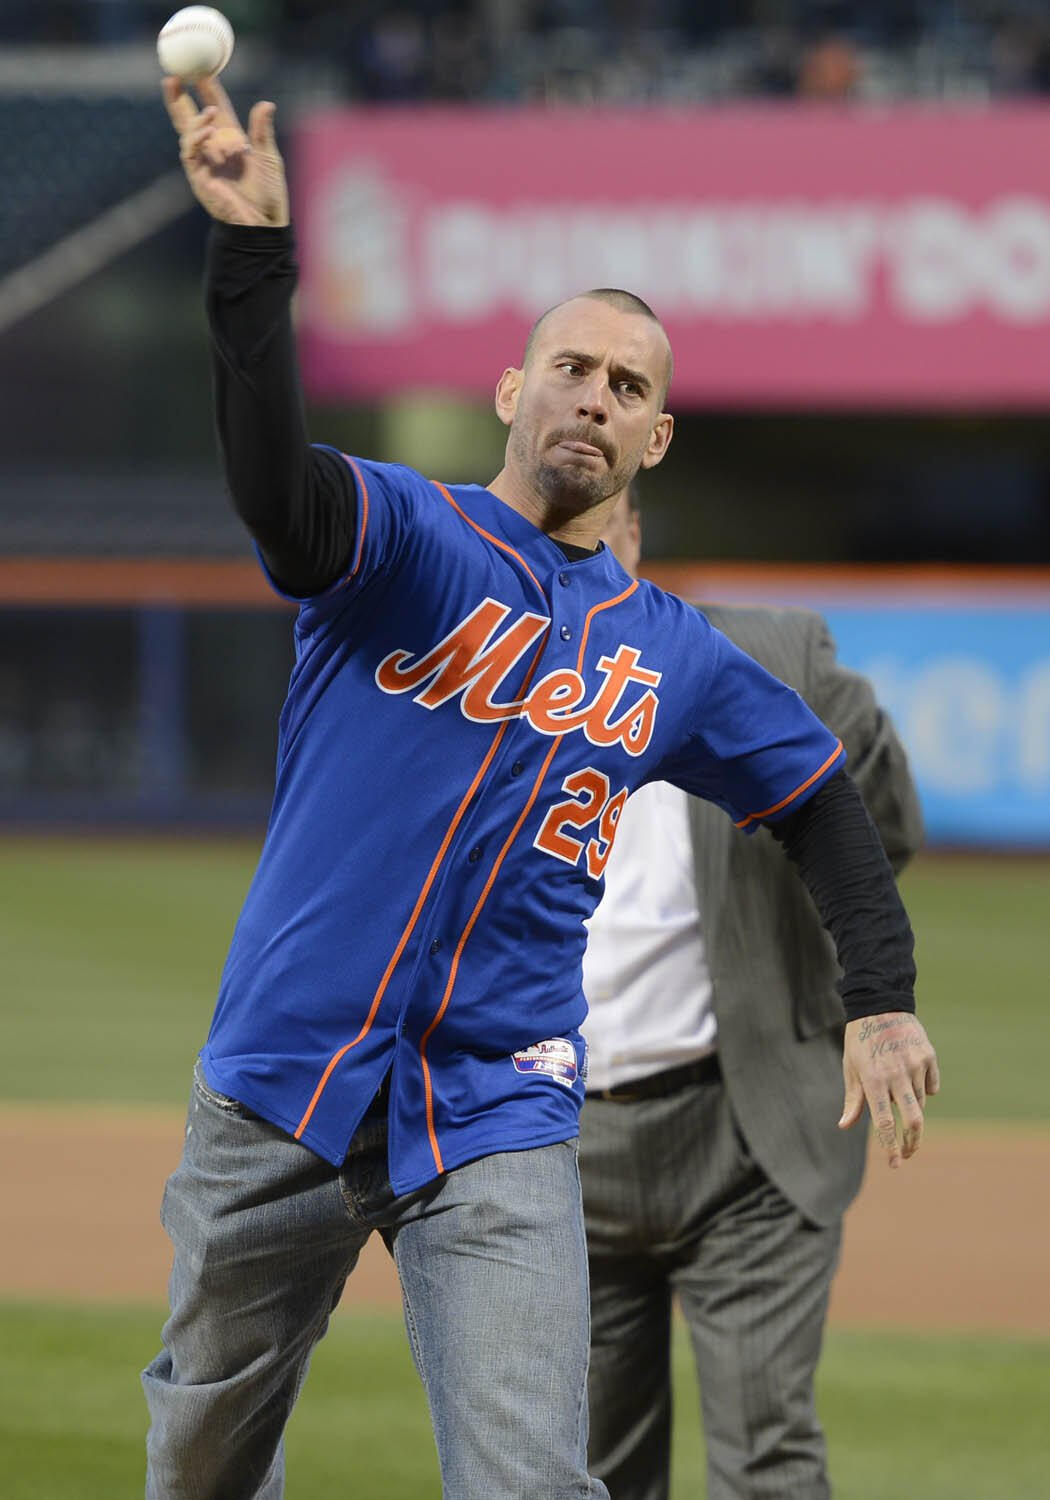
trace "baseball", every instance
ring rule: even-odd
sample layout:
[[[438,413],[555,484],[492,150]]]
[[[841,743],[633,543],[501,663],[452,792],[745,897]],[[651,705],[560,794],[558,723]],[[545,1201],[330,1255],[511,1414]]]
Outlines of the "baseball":
[[[216,8],[194,5],[178,10],[165,24],[158,35],[157,48],[158,58],[163,71],[184,81],[192,83],[220,72],[229,62],[234,47],[234,33],[229,21]]]

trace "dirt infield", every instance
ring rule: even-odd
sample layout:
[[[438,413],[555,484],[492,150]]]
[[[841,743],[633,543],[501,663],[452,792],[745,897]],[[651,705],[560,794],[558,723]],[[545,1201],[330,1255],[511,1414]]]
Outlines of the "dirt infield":
[[[831,1322],[844,1327],[993,1331],[1050,1336],[1050,1287],[1044,1270],[1050,1237],[1050,1131],[934,1124],[920,1154],[896,1174],[873,1158],[862,1194],[848,1217],[843,1262],[832,1299]],[[179,1155],[182,1120],[173,1112],[0,1106],[0,1154],[5,1227],[0,1248],[0,1296],[157,1303],[164,1297],[169,1251],[156,1217],[163,1180]],[[389,1259],[377,1240],[372,1241],[346,1291],[343,1307],[392,1306],[399,1300]]]

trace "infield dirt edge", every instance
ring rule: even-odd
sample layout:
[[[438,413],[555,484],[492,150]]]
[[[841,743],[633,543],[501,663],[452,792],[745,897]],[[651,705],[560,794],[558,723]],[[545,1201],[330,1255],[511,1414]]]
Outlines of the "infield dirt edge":
[[[847,1218],[842,1264],[831,1299],[831,1325],[861,1330],[939,1330],[1050,1336],[1050,1295],[1040,1248],[1050,1241],[1050,1196],[1035,1187],[1050,1180],[1050,1131],[998,1122],[931,1123],[921,1152],[897,1172],[890,1172],[873,1148],[864,1187]],[[7,1227],[0,1248],[0,1297],[99,1302],[163,1302],[170,1252],[157,1215],[165,1177],[178,1159],[183,1114],[166,1107],[9,1103],[0,1104],[0,1156],[3,1160]],[[377,1237],[372,1237],[343,1297],[343,1308],[391,1308],[400,1302],[393,1265]]]

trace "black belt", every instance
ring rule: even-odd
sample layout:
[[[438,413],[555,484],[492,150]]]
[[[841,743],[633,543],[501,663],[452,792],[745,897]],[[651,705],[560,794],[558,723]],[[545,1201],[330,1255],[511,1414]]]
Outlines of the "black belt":
[[[718,1080],[721,1074],[717,1053],[710,1053],[690,1063],[601,1090],[589,1091],[586,1097],[615,1102],[628,1102],[671,1095],[690,1085]]]

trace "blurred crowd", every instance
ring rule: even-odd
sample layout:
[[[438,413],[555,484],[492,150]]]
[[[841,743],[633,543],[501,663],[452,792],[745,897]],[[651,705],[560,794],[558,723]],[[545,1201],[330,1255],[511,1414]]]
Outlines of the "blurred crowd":
[[[401,0],[222,0],[239,37],[270,46],[293,66],[320,68],[333,91],[349,99],[382,103],[477,99],[587,103],[666,102],[795,96],[828,99],[934,98],[977,99],[1050,94],[1050,9],[1044,0],[741,0]],[[150,41],[176,5],[175,0],[5,0],[0,10],[0,44],[113,45]]]

